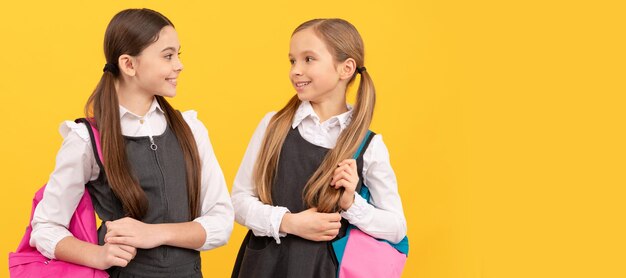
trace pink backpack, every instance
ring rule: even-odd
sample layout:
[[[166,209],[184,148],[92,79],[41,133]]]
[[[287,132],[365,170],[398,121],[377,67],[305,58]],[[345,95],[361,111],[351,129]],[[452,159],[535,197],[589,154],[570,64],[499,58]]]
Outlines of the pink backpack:
[[[31,247],[29,243],[32,229],[30,222],[16,251],[9,253],[9,267],[10,277],[85,277],[104,278],[109,276],[105,271],[54,259],[51,260],[39,253],[35,247]],[[70,221],[68,230],[78,239],[89,243],[98,244],[98,240],[96,228],[95,214],[91,198],[86,190]],[[88,128],[96,157],[102,159],[99,131],[87,120],[82,118],[75,121],[85,123]],[[43,197],[45,185],[34,194],[30,220],[32,221],[33,216],[36,206]]]

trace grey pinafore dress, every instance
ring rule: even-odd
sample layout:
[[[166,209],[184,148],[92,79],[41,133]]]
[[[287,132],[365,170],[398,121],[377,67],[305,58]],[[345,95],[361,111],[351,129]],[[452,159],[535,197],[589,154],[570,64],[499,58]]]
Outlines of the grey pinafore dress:
[[[277,244],[272,237],[257,237],[250,230],[241,245],[234,267],[232,277],[246,278],[250,277],[261,278],[284,278],[337,277],[337,260],[333,251],[331,241],[323,242],[312,241],[293,235],[289,234],[281,239],[281,243]],[[322,162],[324,157],[329,150],[306,141],[296,127],[289,131],[281,150],[276,176],[272,189],[273,205],[287,207],[291,213],[297,213],[307,209],[302,198],[304,186]],[[360,180],[357,189],[357,193],[362,183],[363,160],[362,155],[357,158],[358,175]],[[342,219],[342,228],[335,240],[344,236],[348,223],[345,219]]]
[[[181,147],[175,135],[168,126],[163,134],[152,137],[157,147],[154,151],[148,136],[132,137],[124,136],[127,157],[131,166],[133,174],[146,194],[149,204],[148,211],[141,221],[145,223],[176,223],[189,221],[188,201],[186,179],[185,163]],[[138,249],[135,258],[125,267],[113,267],[107,270],[111,277],[202,277],[199,251],[165,245],[150,249]],[[102,221],[112,221],[125,217],[121,202],[115,195],[108,184],[102,163],[96,155],[96,159],[101,170],[98,178],[88,183],[86,187],[92,198],[95,210]],[[98,229],[99,244],[103,245],[106,232],[106,225],[101,225]],[[95,147],[92,134],[91,134],[92,143]]]

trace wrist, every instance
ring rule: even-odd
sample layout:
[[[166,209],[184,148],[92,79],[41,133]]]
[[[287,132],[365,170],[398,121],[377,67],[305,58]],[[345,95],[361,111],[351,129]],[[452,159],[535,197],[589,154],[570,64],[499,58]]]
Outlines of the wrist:
[[[349,193],[343,193],[345,194],[349,194],[348,196],[344,196],[345,198],[342,198],[342,202],[340,202],[340,206],[343,211],[346,211],[354,204],[355,200],[355,193],[353,192]],[[344,201],[346,198],[348,201]]]
[[[173,229],[169,229],[167,224],[145,224],[148,225],[152,225],[155,227],[150,227],[150,230],[152,230],[156,236],[156,246],[167,245],[173,245],[171,244],[173,237],[174,239]]]
[[[292,234],[291,225],[292,220],[293,222],[293,214],[289,212],[288,212],[283,215],[279,228],[279,232],[283,233]]]
[[[102,270],[106,270],[109,266],[108,267],[105,263],[106,259],[106,252],[105,247],[103,244],[102,246],[98,245],[93,245],[89,247],[86,248],[91,250],[92,255],[84,256],[87,261],[86,266]],[[87,251],[87,253],[90,253],[90,251]]]

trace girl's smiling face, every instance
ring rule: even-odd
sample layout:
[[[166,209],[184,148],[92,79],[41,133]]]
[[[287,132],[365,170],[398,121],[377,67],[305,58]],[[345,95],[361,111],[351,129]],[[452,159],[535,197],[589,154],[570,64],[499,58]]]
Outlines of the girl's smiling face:
[[[158,36],[158,40],[147,47],[136,57],[135,74],[133,79],[138,89],[148,94],[170,97],[176,96],[177,78],[182,70],[183,66],[179,58],[180,44],[176,30],[171,26],[166,26],[161,29]]]
[[[337,63],[324,42],[316,34],[312,28],[308,28],[294,34],[291,39],[290,45],[289,58],[291,64],[290,79],[297,92],[299,99],[303,101],[319,102],[331,99],[344,98],[346,86],[345,82],[340,82],[341,78]]]

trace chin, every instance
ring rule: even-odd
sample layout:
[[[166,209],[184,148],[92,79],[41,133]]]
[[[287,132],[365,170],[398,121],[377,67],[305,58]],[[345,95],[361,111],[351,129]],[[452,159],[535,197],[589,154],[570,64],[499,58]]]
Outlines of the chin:
[[[159,93],[158,95],[165,97],[172,98],[176,96],[176,91],[172,91],[174,92],[167,92]]]
[[[300,101],[310,101],[311,99],[311,98],[307,93],[303,92],[297,92],[296,90],[296,93]]]

